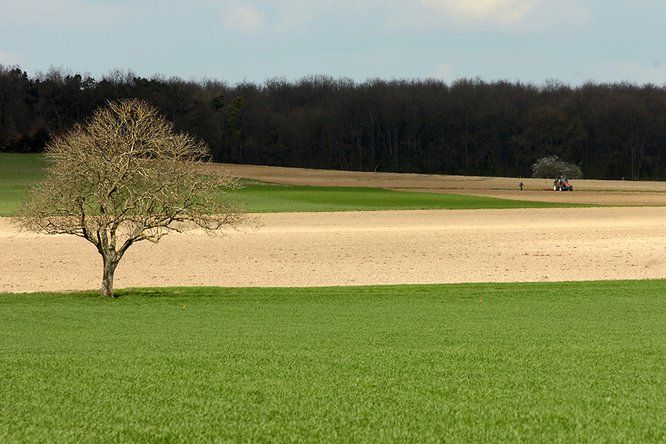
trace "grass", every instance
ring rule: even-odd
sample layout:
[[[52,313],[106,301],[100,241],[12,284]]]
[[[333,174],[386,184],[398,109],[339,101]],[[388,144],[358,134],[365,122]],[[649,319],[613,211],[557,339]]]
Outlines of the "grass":
[[[75,442],[84,441],[240,441],[253,442],[288,441],[363,442],[409,441],[655,442],[666,441],[666,281],[506,284],[299,289],[246,289],[188,288],[125,290],[116,301],[103,300],[91,293],[65,294],[0,295],[0,442],[29,441]]]
[[[44,166],[43,156],[34,154],[4,153],[0,153],[0,216],[8,216],[13,215],[20,204],[25,197],[28,187],[42,176],[42,169]]]
[[[449,209],[491,209],[568,207],[583,206],[574,204],[524,201],[477,196],[396,191],[376,188],[345,187],[287,186],[281,185],[261,184],[259,185],[248,185],[234,193],[235,197],[244,207],[253,212],[283,212],[298,211],[302,212],[325,211],[380,210]]]
[[[514,208],[544,208],[581,206],[574,204],[552,203],[510,200],[487,197],[460,195],[394,191],[372,188],[291,186],[252,182],[234,193],[231,196],[250,212],[324,211],[425,209],[491,209]],[[14,154],[0,153],[0,216],[9,216],[14,215],[20,204],[25,199],[28,187],[41,177],[44,165],[43,156],[36,154]]]

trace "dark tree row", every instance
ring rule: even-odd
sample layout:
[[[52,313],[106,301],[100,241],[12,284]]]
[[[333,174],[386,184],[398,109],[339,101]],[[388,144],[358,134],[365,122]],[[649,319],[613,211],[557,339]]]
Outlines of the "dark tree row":
[[[243,83],[232,86],[216,81],[187,82],[176,78],[144,78],[120,72],[98,79],[55,71],[31,77],[18,68],[0,68],[0,151],[40,151],[51,136],[90,116],[94,109],[110,99],[137,97],[153,103],[179,128],[199,136],[211,146],[217,161],[337,169],[482,175],[529,176],[534,160],[551,154],[580,165],[587,178],[666,179],[666,86],[619,84],[586,84],[577,88],[553,82],[540,86],[509,82],[484,82],[480,80],[461,80],[449,85],[435,80],[373,80],[362,83],[320,76],[305,78],[299,81],[269,80],[263,84]]]

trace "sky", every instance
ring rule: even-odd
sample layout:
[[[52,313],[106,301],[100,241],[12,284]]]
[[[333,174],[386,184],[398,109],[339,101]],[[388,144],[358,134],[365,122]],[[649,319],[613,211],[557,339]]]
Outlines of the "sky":
[[[186,79],[217,79],[232,83],[244,81],[260,82],[277,77],[294,80],[307,75],[321,74],[361,81],[372,78],[436,78],[450,82],[462,77],[540,83],[554,80],[573,84],[622,81],[666,85],[666,0],[217,0],[160,1],[152,0],[0,0],[0,65],[18,65],[32,74],[58,67],[99,77],[114,70],[130,70],[142,76],[176,76]]]

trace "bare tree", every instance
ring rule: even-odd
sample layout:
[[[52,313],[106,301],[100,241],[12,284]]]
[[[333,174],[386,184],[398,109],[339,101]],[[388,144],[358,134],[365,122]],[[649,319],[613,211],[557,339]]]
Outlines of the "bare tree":
[[[34,186],[18,215],[18,222],[28,230],[49,234],[68,234],[81,237],[94,244],[103,260],[103,277],[101,295],[113,298],[113,282],[115,269],[125,253],[134,243],[145,240],[156,243],[169,232],[199,227],[209,231],[242,222],[245,216],[223,195],[224,190],[235,188],[236,181],[228,176],[204,173],[202,165],[209,161],[209,149],[188,135],[174,131],[172,124],[163,118],[153,106],[134,98],[111,103],[96,111],[89,121],[54,139],[44,152],[48,163],[44,180]]]

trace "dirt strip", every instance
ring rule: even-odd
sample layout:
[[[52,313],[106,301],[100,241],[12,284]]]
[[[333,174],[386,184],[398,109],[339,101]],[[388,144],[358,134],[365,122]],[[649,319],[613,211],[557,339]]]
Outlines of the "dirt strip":
[[[170,235],[157,245],[145,243],[132,247],[117,270],[117,287],[163,286],[307,286],[529,281],[666,278],[666,208],[601,208],[446,211],[408,211],[263,214],[260,228],[211,237],[200,232]],[[0,218],[0,292],[56,291],[92,289],[100,285],[101,261],[93,246],[80,239],[64,236],[43,236],[17,232],[8,219]]]

